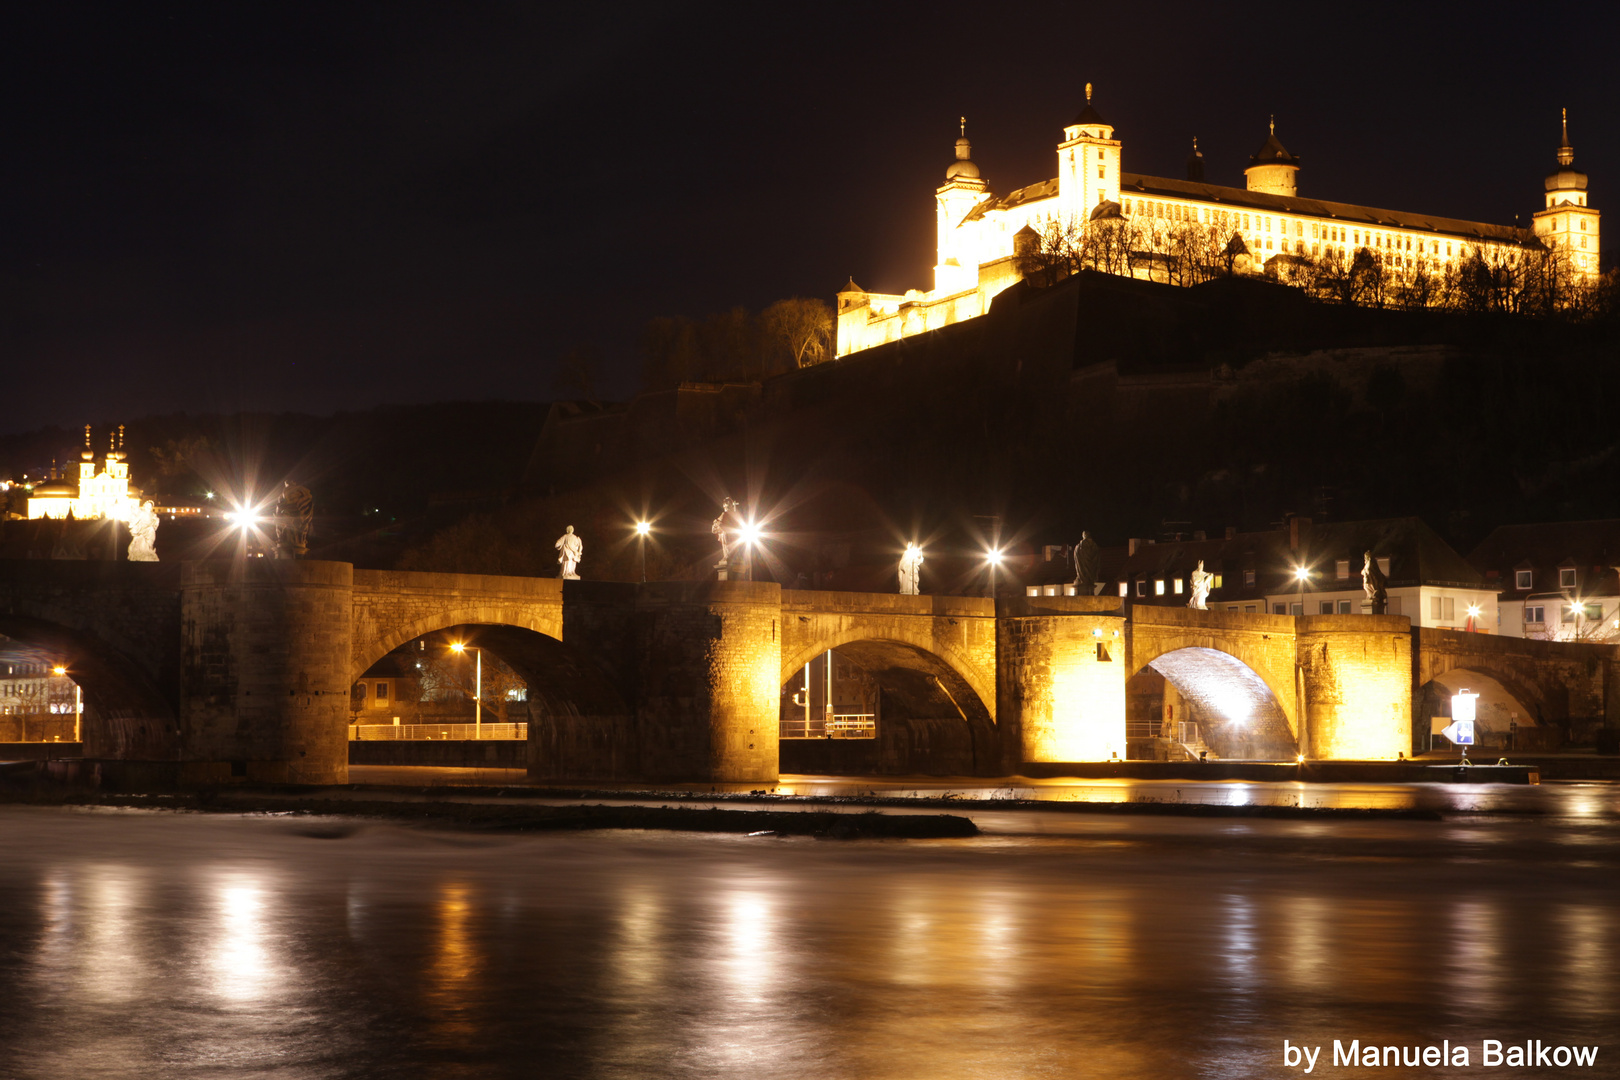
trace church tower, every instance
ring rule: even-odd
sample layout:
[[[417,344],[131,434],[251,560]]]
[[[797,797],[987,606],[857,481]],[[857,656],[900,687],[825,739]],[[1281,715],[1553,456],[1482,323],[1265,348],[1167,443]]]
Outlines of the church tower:
[[[1545,207],[1533,215],[1533,231],[1542,242],[1553,248],[1562,247],[1569,254],[1571,266],[1580,273],[1595,274],[1599,271],[1599,212],[1588,206],[1587,195],[1588,177],[1573,167],[1574,152],[1568,137],[1566,108],[1563,112],[1562,140],[1557,150],[1558,168],[1547,176],[1545,183]]]
[[[1064,129],[1064,140],[1058,147],[1059,171],[1059,210],[1066,220],[1083,223],[1089,220],[1099,204],[1106,202],[1118,203],[1120,198],[1121,143],[1113,137],[1115,129],[1103,119],[1092,104],[1092,83],[1085,86],[1085,107]]]
[[[961,117],[960,137],[955,143],[955,160],[948,166],[944,184],[936,190],[937,242],[934,289],[939,294],[946,295],[977,286],[980,260],[976,242],[977,230],[959,228],[966,217],[988,192],[988,184],[981,178],[978,166],[971,160],[971,145],[965,134],[965,117]]]
[[[1248,190],[1290,197],[1297,197],[1297,176],[1300,167],[1298,158],[1285,149],[1275,135],[1274,116],[1270,122],[1268,139],[1251,159],[1251,165],[1245,171]]]

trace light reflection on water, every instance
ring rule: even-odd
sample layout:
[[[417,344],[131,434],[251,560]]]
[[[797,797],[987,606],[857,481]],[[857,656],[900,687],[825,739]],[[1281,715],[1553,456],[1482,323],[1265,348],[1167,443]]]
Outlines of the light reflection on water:
[[[674,834],[475,836],[370,824],[334,840],[287,820],[0,808],[0,1075],[39,1078],[389,1077],[858,1078],[1097,1076],[1120,1078],[1272,1075],[1282,1040],[1470,1041],[1512,1036],[1611,1044],[1620,923],[1613,865],[1581,868],[1598,841],[1620,840],[1612,823],[1235,822],[1093,817],[1082,831],[1041,835],[1042,815],[974,841],[844,843]],[[1495,838],[1486,845],[1458,840],[1482,829]]]

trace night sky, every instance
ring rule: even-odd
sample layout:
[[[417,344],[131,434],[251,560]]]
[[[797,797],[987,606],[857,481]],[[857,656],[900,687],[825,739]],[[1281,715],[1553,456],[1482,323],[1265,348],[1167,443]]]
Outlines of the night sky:
[[[702,315],[794,295],[830,297],[848,276],[880,292],[931,285],[933,198],[964,113],[979,165],[996,193],[1055,176],[1055,144],[1093,81],[1097,106],[1123,140],[1126,170],[1179,177],[1196,134],[1213,182],[1237,185],[1274,112],[1281,141],[1303,159],[1302,194],[1505,223],[1533,213],[1558,140],[1558,108],[1568,105],[1577,166],[1592,174],[1592,204],[1620,214],[1620,87],[1614,77],[1617,19],[1614,4],[1201,4],[761,5],[445,3],[52,3],[11,6],[0,29],[0,432],[181,410],[294,409],[322,413],[389,402],[552,397],[558,355],[584,342],[605,350],[607,394],[635,391],[641,328],[654,315]]]

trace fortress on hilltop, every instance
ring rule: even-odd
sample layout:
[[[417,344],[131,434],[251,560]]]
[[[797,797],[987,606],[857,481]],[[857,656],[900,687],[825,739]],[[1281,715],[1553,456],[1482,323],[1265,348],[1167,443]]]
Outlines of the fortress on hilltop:
[[[973,161],[964,123],[943,183],[936,191],[937,249],[933,289],[896,295],[867,292],[851,281],[837,294],[837,355],[841,356],[986,313],[993,297],[1023,278],[1022,258],[1058,241],[1078,245],[1109,230],[1126,239],[1115,272],[1163,280],[1164,255],[1180,236],[1194,234],[1238,273],[1263,273],[1311,259],[1353,260],[1365,250],[1397,281],[1409,280],[1420,271],[1441,271],[1475,255],[1512,263],[1527,249],[1563,250],[1571,272],[1591,277],[1599,270],[1599,212],[1587,204],[1587,176],[1574,168],[1566,114],[1555,169],[1545,180],[1545,204],[1527,229],[1301,197],[1297,186],[1301,163],[1271,131],[1246,170],[1246,189],[1207,183],[1196,141],[1183,180],[1123,172],[1122,143],[1091,102],[1092,88],[1087,83],[1084,109],[1063,130],[1056,177],[996,196]]]

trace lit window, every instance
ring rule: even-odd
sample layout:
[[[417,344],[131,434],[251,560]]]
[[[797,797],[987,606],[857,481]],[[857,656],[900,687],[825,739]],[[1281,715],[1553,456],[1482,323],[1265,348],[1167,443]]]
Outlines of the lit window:
[[[1515,570],[1515,588],[1519,590],[1527,590],[1532,587],[1533,571],[1529,570]]]
[[[385,682],[377,682],[375,685],[375,697],[379,702],[388,700],[389,696],[388,684]]]
[[[1177,595],[1183,594],[1184,588],[1184,580],[1178,577],[1173,580],[1173,593]]]
[[[1337,579],[1348,579],[1349,575],[1349,559],[1341,559],[1335,561],[1335,570]]]
[[[1129,591],[1127,582],[1123,581],[1119,583],[1119,594],[1122,598],[1128,596]]]
[[[1164,579],[1155,579],[1154,586],[1155,595],[1160,596],[1165,595],[1165,583]]]
[[[1573,568],[1559,568],[1559,588],[1572,588],[1576,586],[1576,570]]]

